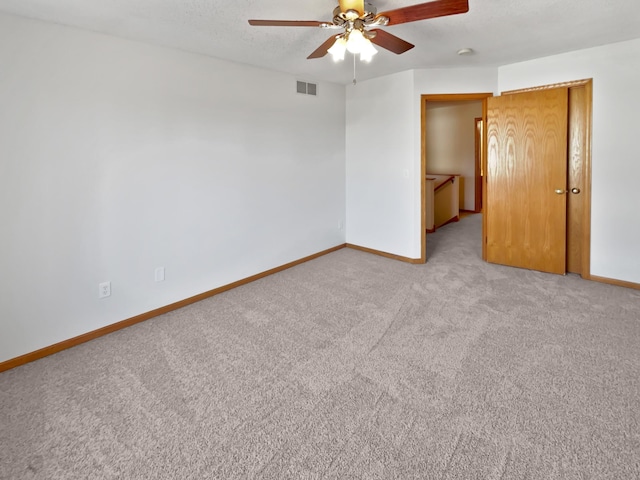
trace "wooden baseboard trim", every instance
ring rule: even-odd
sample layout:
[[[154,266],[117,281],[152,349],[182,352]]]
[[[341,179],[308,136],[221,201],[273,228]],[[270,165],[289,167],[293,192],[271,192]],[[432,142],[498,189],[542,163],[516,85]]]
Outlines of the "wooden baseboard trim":
[[[610,278],[591,275],[589,275],[588,280],[596,281],[597,282],[609,284],[622,287],[640,290],[640,284],[638,283],[631,282],[613,279]]]
[[[345,248],[347,244],[342,244],[286,264],[211,290],[133,317],[129,318],[63,341],[0,363],[0,372],[8,370],[42,358],[100,337],[186,306],[265,277],[285,270],[333,252]]]
[[[455,216],[453,217],[438,227],[438,228],[442,227],[451,223],[458,222],[459,222],[460,218],[459,216]]]
[[[373,249],[352,244],[346,244],[346,247],[364,252],[373,254],[413,264],[422,264],[426,262],[420,258],[416,259],[397,255]]]

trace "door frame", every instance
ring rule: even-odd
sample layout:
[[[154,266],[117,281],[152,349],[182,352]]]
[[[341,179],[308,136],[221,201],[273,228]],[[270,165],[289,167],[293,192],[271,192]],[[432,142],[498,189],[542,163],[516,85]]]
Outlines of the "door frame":
[[[493,96],[493,93],[488,93],[445,94],[421,94],[421,178],[420,182],[421,186],[421,207],[421,254],[420,263],[426,263],[426,211],[425,207],[427,150],[426,132],[427,118],[427,102],[471,101],[478,100],[482,101],[482,119],[486,124],[487,103],[486,99]]]
[[[585,120],[585,149],[583,162],[583,184],[584,204],[582,220],[581,258],[582,262],[581,277],[585,279],[591,279],[590,268],[591,234],[591,206],[592,154],[591,142],[592,138],[592,126],[593,78],[585,79],[514,90],[503,91],[500,95],[507,95],[559,88],[585,87],[586,95],[584,108]],[[483,215],[482,228],[482,259],[487,261],[486,243],[487,239],[486,230],[486,215]],[[483,206],[486,212],[486,184],[487,174],[483,178]],[[486,128],[483,133],[484,155],[487,159],[487,147]],[[483,109],[483,118],[486,125],[486,100]]]
[[[475,122],[475,163],[475,195],[474,210],[476,214],[482,212],[483,188],[484,164],[484,137],[483,133],[484,129],[484,120],[482,117],[474,118]]]

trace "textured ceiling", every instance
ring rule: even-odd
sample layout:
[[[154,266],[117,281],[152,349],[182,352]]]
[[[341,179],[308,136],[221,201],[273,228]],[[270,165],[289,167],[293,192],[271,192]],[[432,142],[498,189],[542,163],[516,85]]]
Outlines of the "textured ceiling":
[[[303,80],[348,83],[352,80],[353,62],[348,59],[335,65],[330,56],[314,60],[306,60],[307,56],[334,32],[310,27],[253,27],[248,25],[247,19],[310,20],[330,21],[337,0],[226,0],[0,0],[0,11],[77,27],[236,61],[293,74]],[[365,79],[409,69],[472,66],[495,66],[640,37],[640,0],[469,0],[470,11],[464,14],[387,27],[387,31],[416,45],[413,49],[399,56],[381,49],[370,64],[357,63],[357,79]],[[423,2],[416,0],[369,0],[379,12]],[[456,51],[463,47],[474,48],[475,54],[457,57]]]

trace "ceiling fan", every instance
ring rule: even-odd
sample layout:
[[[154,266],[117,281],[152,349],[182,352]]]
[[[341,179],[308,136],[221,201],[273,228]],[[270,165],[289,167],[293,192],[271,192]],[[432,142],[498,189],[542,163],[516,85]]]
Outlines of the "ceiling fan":
[[[339,0],[339,4],[333,11],[333,17],[331,22],[315,21],[275,20],[249,20],[249,24],[254,26],[307,27],[319,27],[325,29],[344,30],[340,34],[332,36],[306,58],[311,59],[323,57],[330,52],[335,60],[344,59],[345,51],[360,55],[360,59],[367,61],[376,53],[373,43],[396,54],[401,54],[411,49],[414,45],[376,27],[390,26],[444,16],[466,13],[469,9],[468,0],[437,0],[384,12],[378,14],[376,8],[362,0]]]

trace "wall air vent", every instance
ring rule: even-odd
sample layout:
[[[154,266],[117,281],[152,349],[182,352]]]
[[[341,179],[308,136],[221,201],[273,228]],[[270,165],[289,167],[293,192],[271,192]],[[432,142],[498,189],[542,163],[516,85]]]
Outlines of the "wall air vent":
[[[297,81],[297,93],[305,94],[310,95],[316,96],[317,94],[317,84],[304,82],[300,81]]]
[[[307,83],[307,94],[310,95],[314,95],[315,97],[317,90],[317,84],[311,83]]]

